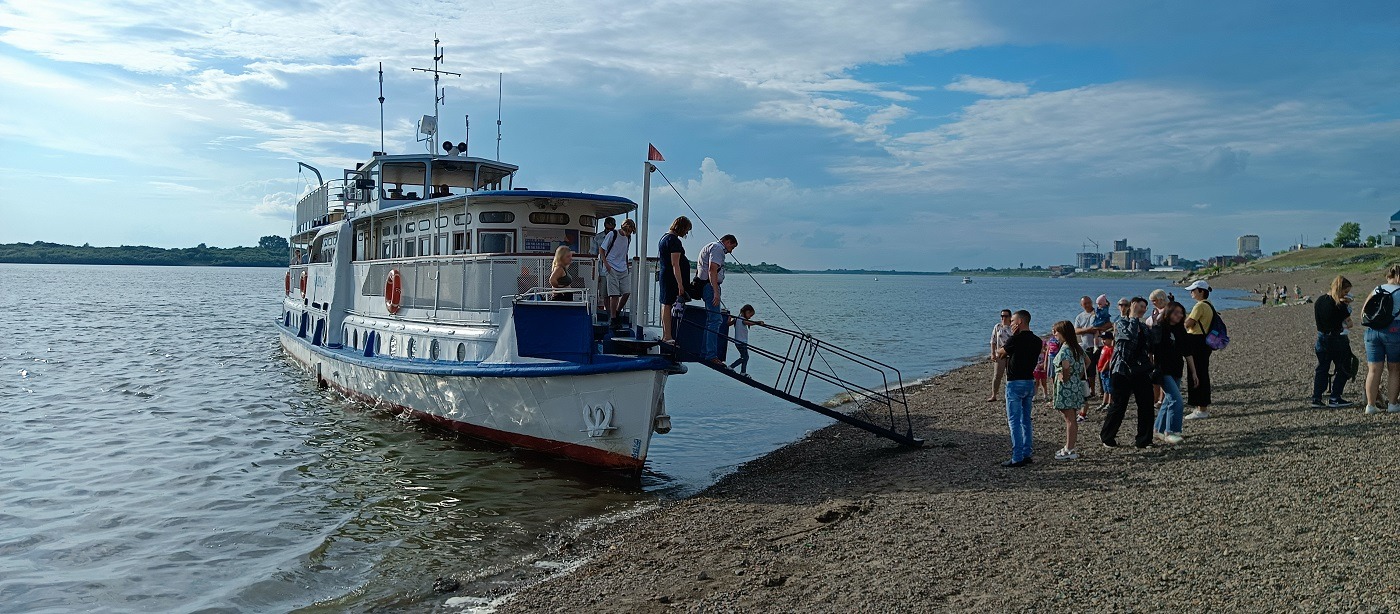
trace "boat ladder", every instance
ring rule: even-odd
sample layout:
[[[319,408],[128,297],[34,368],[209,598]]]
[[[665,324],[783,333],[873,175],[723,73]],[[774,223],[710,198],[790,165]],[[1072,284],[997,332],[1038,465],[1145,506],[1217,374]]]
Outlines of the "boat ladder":
[[[893,367],[852,351],[821,340],[808,333],[766,324],[762,328],[777,334],[780,340],[774,347],[787,340],[787,349],[781,353],[749,343],[750,365],[758,358],[777,364],[777,373],[771,384],[752,378],[728,367],[722,360],[712,362],[699,359],[705,333],[718,334],[717,346],[726,346],[733,341],[724,332],[707,329],[703,319],[704,309],[688,308],[684,317],[674,319],[676,359],[704,365],[740,383],[791,403],[910,447],[922,447],[924,440],[914,436],[907,401],[900,372]],[[813,394],[808,385],[823,382],[843,391],[822,403],[803,396]],[[838,365],[842,371],[860,374],[848,377],[838,373]],[[813,385],[818,390],[827,386]]]

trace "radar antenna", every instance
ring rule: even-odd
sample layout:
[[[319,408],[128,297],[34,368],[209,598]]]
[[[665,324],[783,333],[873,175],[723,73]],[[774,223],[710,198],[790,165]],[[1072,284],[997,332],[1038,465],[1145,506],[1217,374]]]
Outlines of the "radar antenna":
[[[430,122],[420,120],[419,133],[427,135],[428,149],[429,153],[436,153],[435,148],[437,146],[439,109],[440,105],[445,103],[445,88],[440,88],[440,79],[442,75],[461,77],[461,73],[440,70],[440,66],[443,62],[445,48],[440,47],[440,41],[435,33],[434,38],[434,63],[432,69],[412,67],[411,71],[419,71],[433,74],[434,84],[433,88],[434,94],[434,113]]]
[[[380,108],[381,146],[379,150],[382,154],[385,150],[385,141],[384,106],[385,98],[383,94],[384,74],[382,62],[379,62],[378,78],[379,80],[379,95],[378,100]]]
[[[498,118],[496,123],[497,127],[496,160],[500,161],[500,146],[502,138],[501,133],[501,128],[502,124],[501,117],[501,113],[503,97],[503,73],[498,73]]]

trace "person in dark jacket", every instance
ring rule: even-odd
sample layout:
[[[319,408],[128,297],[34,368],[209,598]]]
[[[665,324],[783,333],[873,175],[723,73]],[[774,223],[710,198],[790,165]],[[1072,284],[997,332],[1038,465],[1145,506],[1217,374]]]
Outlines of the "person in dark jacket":
[[[1185,309],[1180,302],[1171,301],[1163,308],[1151,330],[1152,352],[1155,363],[1154,383],[1160,387],[1163,397],[1158,412],[1153,434],[1161,441],[1174,445],[1183,442],[1182,433],[1184,402],[1181,392],[1182,377],[1194,378],[1194,364],[1189,354],[1187,334],[1184,327]]]
[[[1102,444],[1106,447],[1117,447],[1116,437],[1124,417],[1130,396],[1135,400],[1137,407],[1137,429],[1134,445],[1139,448],[1152,447],[1153,407],[1151,345],[1149,330],[1141,321],[1147,310],[1147,299],[1135,296],[1131,301],[1129,315],[1121,320],[1116,327],[1113,359],[1110,366],[1113,403],[1105,415],[1100,435]]]
[[[1004,389],[1008,422],[1012,444],[1012,458],[1000,464],[1004,467],[1019,467],[1032,463],[1032,433],[1031,416],[1035,390],[1034,371],[1043,346],[1042,340],[1030,330],[1030,313],[1024,309],[1013,313],[1012,324],[1013,334],[1006,344],[996,352],[997,358],[1008,358],[1007,382]]]
[[[1339,274],[1333,281],[1329,292],[1320,296],[1314,304],[1314,310],[1317,333],[1314,348],[1318,363],[1315,372],[1311,404],[1313,408],[1331,407],[1338,408],[1351,406],[1355,403],[1342,398],[1342,390],[1347,381],[1355,376],[1351,371],[1351,346],[1348,331],[1351,313],[1351,282]],[[1328,383],[1331,379],[1329,398],[1325,406],[1322,394],[1329,391]]]

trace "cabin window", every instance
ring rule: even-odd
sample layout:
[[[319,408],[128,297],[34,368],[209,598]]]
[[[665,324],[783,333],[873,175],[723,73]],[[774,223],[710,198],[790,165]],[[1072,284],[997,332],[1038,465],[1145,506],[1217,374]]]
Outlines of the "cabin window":
[[[405,232],[411,233],[415,231],[415,222],[408,222],[404,227]]]
[[[532,212],[529,216],[530,223],[537,224],[562,225],[567,225],[570,219],[569,215],[565,213],[551,212]]]
[[[448,219],[446,216],[442,216],[437,219],[437,228],[445,228],[448,224]]]
[[[515,251],[515,235],[514,231],[479,231],[478,240],[478,253],[510,253]]]
[[[447,234],[437,234],[437,244],[435,250],[435,255],[443,255],[451,253],[449,249],[449,238]]]
[[[406,354],[407,358],[414,358],[416,353],[416,341],[413,337],[408,337],[406,345]]]
[[[382,243],[382,253],[381,258],[387,259],[392,257],[391,241],[385,239]]]
[[[452,254],[464,254],[469,250],[469,246],[468,242],[469,236],[465,231],[461,231],[452,233]]]
[[[454,214],[453,221],[454,225],[461,226],[467,224],[470,220],[470,214]]]
[[[348,339],[352,347],[354,346],[354,340],[351,336],[348,327],[343,329],[343,333],[342,338],[344,339]]]
[[[597,220],[595,216],[583,215],[579,217],[579,224],[584,227],[591,228],[589,229],[596,228],[596,224]]]
[[[466,351],[464,343],[458,343],[456,351],[457,359],[458,362],[464,362],[466,359]]]
[[[427,231],[431,229],[430,219],[423,219],[418,221],[418,229],[421,231]]]
[[[384,164],[381,169],[381,186],[384,190],[382,197],[391,200],[417,199],[420,193],[427,194],[424,190],[426,183],[427,165],[421,162],[399,162]]]
[[[433,255],[432,248],[432,238],[426,236],[419,239],[419,254],[422,256],[428,256]]]
[[[439,359],[439,344],[438,340],[434,339],[430,342],[428,359],[435,361]]]
[[[407,258],[415,256],[415,248],[416,244],[413,239],[406,239],[403,243],[403,256]]]
[[[481,212],[478,217],[479,222],[484,223],[514,223],[515,216],[513,212],[505,211],[488,211],[486,212]]]

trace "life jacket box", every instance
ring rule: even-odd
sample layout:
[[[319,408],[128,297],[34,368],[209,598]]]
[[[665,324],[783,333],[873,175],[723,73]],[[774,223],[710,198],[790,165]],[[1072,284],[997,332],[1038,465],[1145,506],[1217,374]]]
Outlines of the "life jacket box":
[[[688,306],[683,309],[681,317],[675,317],[673,311],[672,331],[677,347],[675,359],[680,362],[700,362],[703,351],[705,334],[721,336],[716,342],[716,348],[719,359],[726,362],[727,350],[730,343],[726,336],[727,329],[721,324],[718,330],[713,332],[706,330],[706,318],[709,312],[701,306],[692,307]],[[720,312],[722,318],[721,322],[727,322],[729,311],[725,309]]]

